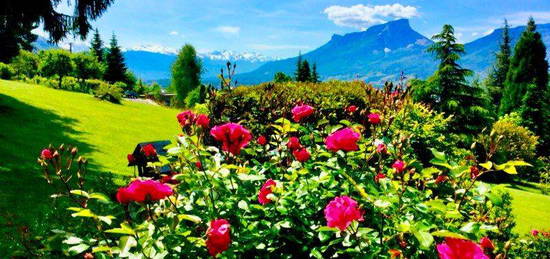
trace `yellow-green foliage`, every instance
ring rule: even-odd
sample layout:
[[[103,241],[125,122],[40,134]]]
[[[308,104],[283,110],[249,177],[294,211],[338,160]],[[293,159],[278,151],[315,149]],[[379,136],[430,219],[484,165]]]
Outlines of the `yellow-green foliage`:
[[[478,141],[488,147],[494,142],[496,152],[498,157],[503,160],[514,160],[518,159],[529,160],[535,156],[536,146],[538,143],[538,136],[536,136],[528,129],[519,125],[513,117],[503,117],[493,124],[490,136],[482,134],[478,137]]]
[[[94,96],[95,96],[100,99],[109,101],[115,103],[120,103],[120,102],[122,98],[122,93],[123,89],[116,85],[113,85],[105,83],[101,83],[98,88],[94,91]]]

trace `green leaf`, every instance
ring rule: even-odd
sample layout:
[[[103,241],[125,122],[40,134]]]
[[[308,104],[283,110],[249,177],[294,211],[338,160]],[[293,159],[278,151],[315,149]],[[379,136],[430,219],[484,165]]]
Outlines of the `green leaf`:
[[[441,170],[437,168],[433,167],[427,167],[429,168],[424,168],[421,172],[422,176],[426,178],[432,176],[434,174],[441,172]]]
[[[431,233],[432,236],[443,237],[447,237],[463,239],[467,239],[467,238],[460,234],[451,232],[452,231],[444,230],[440,230]]]
[[[98,219],[104,222],[109,225],[112,223],[112,219],[116,218],[114,216],[110,216],[110,215],[108,216],[98,216]]]
[[[82,239],[74,236],[72,236],[63,241],[64,244],[73,245],[82,243],[83,241]]]
[[[374,203],[375,206],[381,208],[386,208],[392,205],[391,204],[391,203],[387,201],[381,200],[376,200]]]
[[[238,208],[242,209],[243,210],[247,211],[249,210],[247,202],[243,200],[242,200],[238,202]]]
[[[444,152],[440,152],[438,151],[434,148],[430,148],[431,151],[433,155],[436,159],[446,161],[446,156]]]
[[[257,181],[264,180],[266,176],[262,175],[244,174],[238,174],[238,178],[243,181]]]
[[[100,246],[92,248],[92,253],[105,252],[109,251],[112,249],[108,246]]]
[[[433,237],[429,232],[421,231],[416,231],[414,232],[413,233],[415,237],[416,237],[420,244],[421,249],[425,249],[423,250],[429,249],[434,241]]]
[[[504,169],[503,171],[509,174],[515,174],[513,175],[517,174],[517,170],[516,170],[515,166],[509,166],[505,168]]]
[[[492,168],[493,164],[491,161],[488,161],[484,163],[480,163],[479,165],[484,168],[488,170],[490,170]]]
[[[505,164],[512,166],[532,166],[532,165],[528,163],[523,161],[516,160],[514,161],[509,161]]]
[[[190,221],[197,224],[198,223],[202,222],[202,219],[199,217],[194,215],[184,214],[180,214],[179,216],[178,214],[178,219],[181,220],[185,220]]]
[[[82,196],[88,198],[89,198],[89,194],[86,192],[82,190],[71,190],[70,193],[75,195]]]
[[[71,214],[72,217],[96,217],[96,215],[89,209],[79,208],[79,210],[75,213]]]
[[[462,232],[469,233],[476,233],[479,229],[479,223],[473,222],[468,222],[460,229]]]
[[[333,232],[337,232],[340,231],[336,228],[326,226],[322,226],[320,227],[316,230],[320,232],[325,231]]]
[[[107,195],[100,193],[91,193],[89,196],[90,199],[96,199],[100,201],[105,203],[109,203],[110,201],[109,197]]]
[[[104,232],[118,234],[131,235],[135,235],[135,231],[126,223],[121,223],[120,226],[120,228],[115,228],[107,230]]]
[[[74,246],[70,247],[67,251],[73,255],[79,254],[87,250],[90,246],[86,244],[82,243],[81,244]]]

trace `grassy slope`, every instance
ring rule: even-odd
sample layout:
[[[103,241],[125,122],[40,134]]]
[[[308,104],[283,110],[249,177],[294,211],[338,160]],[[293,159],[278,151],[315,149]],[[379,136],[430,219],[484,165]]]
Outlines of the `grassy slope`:
[[[536,186],[522,185],[506,184],[506,186],[513,198],[512,206],[513,212],[517,220],[515,230],[516,233],[523,234],[528,233],[531,229],[550,230],[550,196],[542,194],[538,189],[532,187]]]
[[[48,208],[48,195],[52,190],[41,177],[36,161],[41,149],[52,143],[57,145],[63,143],[77,145],[82,155],[90,159],[90,175],[109,171],[119,175],[131,175],[134,171],[126,166],[126,154],[131,153],[138,142],[171,139],[180,131],[176,119],[177,110],[156,106],[131,102],[125,102],[121,105],[100,101],[89,95],[52,89],[44,87],[9,81],[0,80],[0,236],[2,232],[2,216],[9,214],[15,216],[14,220],[27,224],[31,221],[37,221]]]

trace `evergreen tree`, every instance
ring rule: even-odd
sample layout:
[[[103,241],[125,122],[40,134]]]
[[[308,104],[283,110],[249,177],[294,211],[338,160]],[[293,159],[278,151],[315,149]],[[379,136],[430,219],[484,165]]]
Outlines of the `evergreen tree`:
[[[91,42],[91,47],[90,52],[96,57],[98,62],[102,63],[104,58],[103,45],[103,43],[100,37],[100,35],[97,29],[96,29]]]
[[[492,103],[495,107],[499,107],[502,96],[504,85],[509,68],[510,64],[511,50],[510,43],[511,45],[511,39],[509,33],[509,26],[507,21],[505,18],[501,42],[499,51],[496,55],[496,63],[494,66],[493,70],[489,76],[488,88]]]
[[[317,74],[317,70],[316,63],[314,63],[312,67],[312,69],[310,77],[310,81],[314,83],[316,83],[320,82],[318,72]]]
[[[292,81],[292,78],[284,73],[285,72],[276,72],[274,76],[274,77],[273,81],[277,83],[289,82]]]
[[[302,63],[298,72],[298,76],[296,80],[296,81],[301,82],[310,82],[311,80],[311,70],[309,64],[310,63],[306,60],[305,59]]]
[[[299,55],[297,59],[296,68],[294,75],[294,76],[296,80],[296,81],[300,81],[298,79],[300,76],[300,72],[302,69],[302,56],[300,51],[299,54]]]
[[[172,66],[172,74],[171,87],[176,93],[175,106],[183,106],[186,104],[185,100],[188,94],[200,85],[200,76],[202,69],[201,61],[197,56],[195,48],[189,44],[185,44],[179,52],[177,57]]]
[[[484,90],[475,86],[473,87],[467,84],[466,77],[472,74],[472,71],[461,67],[458,63],[459,58],[464,52],[464,45],[456,42],[456,38],[454,35],[454,28],[450,25],[444,25],[441,33],[435,35],[431,38],[435,41],[428,49],[428,51],[435,54],[436,58],[440,60],[439,68],[429,80],[433,82],[427,94],[431,95],[435,93],[435,108],[439,111],[454,115],[453,123],[455,131],[462,133],[472,134],[477,132],[483,128],[487,123],[490,117],[487,108],[487,101],[484,97]]]
[[[544,89],[548,83],[548,64],[545,59],[546,53],[546,49],[542,41],[540,33],[536,32],[536,26],[534,20],[530,17],[527,27],[516,44],[514,50],[514,54],[510,62],[510,67],[506,77],[505,86],[502,99],[500,104],[499,113],[502,115],[518,109],[522,105],[521,101],[525,95],[530,84],[535,84],[537,89]]]
[[[104,74],[104,80],[113,83],[119,81],[124,81],[126,78],[126,70],[127,70],[123,56],[120,48],[118,44],[114,33],[110,42],[110,46],[106,58],[106,66],[107,64],[106,70]]]

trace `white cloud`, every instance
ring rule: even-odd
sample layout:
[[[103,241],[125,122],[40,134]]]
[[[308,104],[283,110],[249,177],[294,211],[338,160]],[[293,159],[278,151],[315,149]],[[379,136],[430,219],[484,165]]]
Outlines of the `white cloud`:
[[[250,44],[249,47],[256,50],[277,50],[296,49],[301,49],[303,50],[311,48],[309,46],[301,45],[281,45],[261,44]]]
[[[504,17],[505,18],[507,19],[509,24],[513,26],[526,25],[529,18],[529,17],[533,17],[536,23],[540,24],[545,23],[549,23],[550,21],[550,11],[536,11],[532,12],[518,12],[509,14],[504,16],[503,18],[493,19],[493,22],[497,23],[501,25],[502,25]]]
[[[387,53],[391,52],[391,49],[390,49],[386,47],[385,49],[384,47],[384,52]]]
[[[131,50],[135,50],[153,52],[157,53],[170,54],[177,54],[177,50],[173,48],[164,46],[159,44],[143,44],[139,45],[136,45],[128,49]]]
[[[415,6],[404,6],[398,3],[391,5],[385,5],[367,6],[360,4],[347,7],[347,6],[334,5],[329,7],[324,10],[324,13],[327,14],[328,18],[336,24],[340,26],[345,26],[364,29],[373,25],[383,23],[389,20],[400,18],[409,18],[419,16],[419,14]]]
[[[173,36],[177,36],[179,33],[176,31],[171,31],[170,33],[169,31],[169,35]]]
[[[224,34],[231,35],[235,35],[239,33],[240,31],[240,27],[234,26],[219,26],[215,28],[215,30]]]
[[[472,36],[476,36],[480,33],[476,32],[471,33]]]

